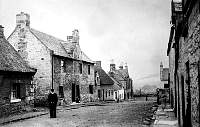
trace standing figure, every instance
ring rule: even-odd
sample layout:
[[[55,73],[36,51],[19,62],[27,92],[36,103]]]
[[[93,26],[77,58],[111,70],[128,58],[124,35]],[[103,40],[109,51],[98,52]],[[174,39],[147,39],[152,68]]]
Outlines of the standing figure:
[[[56,109],[58,98],[56,93],[54,93],[54,89],[51,89],[51,91],[48,96],[49,107],[50,111],[50,118],[56,118]]]

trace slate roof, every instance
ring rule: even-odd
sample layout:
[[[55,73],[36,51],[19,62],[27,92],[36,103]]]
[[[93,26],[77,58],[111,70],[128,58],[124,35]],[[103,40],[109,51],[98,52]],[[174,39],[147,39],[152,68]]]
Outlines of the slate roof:
[[[121,88],[122,84],[115,79],[116,78],[110,77],[113,81],[114,83],[114,87],[113,85],[114,90],[121,90]]]
[[[125,80],[125,78],[119,70],[115,70],[114,74],[114,78],[120,81]]]
[[[19,54],[5,38],[0,38],[0,71],[4,71],[19,72],[30,72],[34,73],[37,71],[34,69],[29,66],[28,65]]]
[[[114,83],[114,82],[106,73],[101,67],[97,67],[95,66],[94,68],[95,72],[98,72],[100,80],[100,85],[113,85]]]
[[[65,41],[52,36],[45,33],[39,31],[32,28],[31,27],[31,32],[48,48],[51,50],[53,50],[55,55],[59,55],[60,56],[72,58],[73,56],[73,52],[72,54],[73,48],[74,48],[72,43],[68,42]],[[80,56],[78,60],[81,60],[87,62],[94,63],[82,50],[80,53]]]
[[[118,71],[120,72],[123,77],[124,78],[128,78],[129,77],[128,70],[126,69],[119,69]]]
[[[42,32],[36,30],[32,28],[31,27],[31,32],[42,42],[45,46],[51,50],[53,50],[55,55],[63,56],[66,57],[70,57],[67,53],[65,49],[61,43],[61,42],[65,42],[62,40],[57,38]]]
[[[162,81],[168,81],[168,78],[169,68],[163,68],[162,77]]]

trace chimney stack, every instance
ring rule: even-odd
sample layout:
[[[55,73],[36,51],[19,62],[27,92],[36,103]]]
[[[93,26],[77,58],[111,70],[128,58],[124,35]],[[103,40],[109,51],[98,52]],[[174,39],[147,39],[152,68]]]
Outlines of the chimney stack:
[[[115,64],[113,63],[111,64],[110,65],[110,72],[114,72],[116,68],[115,69]]]
[[[4,28],[1,24],[0,27],[0,38],[4,38]]]
[[[123,62],[121,62],[119,68],[121,70],[123,70]]]
[[[125,65],[125,69],[128,70],[128,66],[126,62]]]
[[[16,15],[16,26],[22,28],[27,27],[25,26],[30,27],[30,15],[26,13],[22,12],[21,13]]]
[[[95,61],[95,65],[98,67],[101,67],[101,61]]]
[[[72,42],[78,44],[79,44],[79,31],[76,29],[72,31],[72,37],[73,35]]]
[[[119,68],[121,70],[123,70],[123,65],[120,65]]]

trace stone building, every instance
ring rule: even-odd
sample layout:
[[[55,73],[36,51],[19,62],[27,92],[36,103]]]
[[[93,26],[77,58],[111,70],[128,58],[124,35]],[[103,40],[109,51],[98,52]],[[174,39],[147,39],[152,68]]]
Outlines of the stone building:
[[[110,74],[113,78],[121,83],[124,90],[124,97],[122,98],[127,99],[131,99],[133,96],[133,85],[132,80],[129,76],[128,67],[126,64],[124,69],[122,64],[121,66],[120,64],[119,69],[116,69],[115,65],[116,66],[114,63],[111,63],[110,66],[109,76]]]
[[[176,110],[175,106],[177,101],[176,100],[176,94],[175,79],[174,81],[175,77],[174,75],[175,73],[175,48],[174,50],[175,46],[175,40],[173,38],[174,31],[174,27],[171,27],[170,34],[169,42],[168,44],[167,55],[169,58],[169,76],[168,78],[170,98],[170,103],[172,107],[172,109],[173,107],[175,111]]]
[[[121,83],[116,81],[113,77],[111,77],[102,69],[101,65],[101,61],[96,61],[95,68],[95,82],[97,87],[98,95],[99,100],[102,101],[114,100],[117,101],[118,99],[122,100],[122,95],[121,91],[123,90]]]
[[[10,44],[5,38],[3,28],[0,24],[0,117],[11,114],[11,113],[18,112],[22,109],[24,110],[23,107],[27,104],[29,104],[30,100],[32,100],[34,95],[32,90],[33,86],[32,82],[34,74],[36,73],[36,70],[30,67],[22,58],[18,53]]]
[[[175,100],[173,105],[175,110],[176,115],[178,119],[180,126],[185,126],[189,127],[191,126],[195,127],[199,127],[200,123],[200,117],[199,119],[200,110],[199,106],[200,88],[200,47],[200,17],[200,0],[182,0],[182,2],[172,2],[172,17],[171,19],[172,27],[168,46],[169,52],[172,46],[175,51],[175,55],[172,57],[170,57],[175,63],[171,66],[174,71],[170,71],[170,75],[174,75],[174,79],[169,79],[175,84],[171,85],[175,92],[174,96],[174,100]]]
[[[22,12],[16,15],[16,26],[14,30],[8,38],[8,40],[13,47],[17,50],[25,61],[32,67],[37,69],[37,73],[34,77],[34,82],[36,85],[36,96],[42,96],[47,95],[49,90],[54,87],[56,93],[58,93],[59,97],[67,103],[71,103],[77,101],[77,102],[82,101],[89,101],[93,97],[91,92],[90,92],[93,87],[94,83],[94,64],[86,55],[80,48],[79,41],[79,31],[74,29],[72,36],[68,36],[66,41],[57,38],[47,34],[34,29],[30,27],[30,16],[27,14]]]
[[[163,68],[163,65],[161,61],[160,66],[160,78],[161,84],[160,88],[169,88],[168,79],[169,72],[169,68]]]

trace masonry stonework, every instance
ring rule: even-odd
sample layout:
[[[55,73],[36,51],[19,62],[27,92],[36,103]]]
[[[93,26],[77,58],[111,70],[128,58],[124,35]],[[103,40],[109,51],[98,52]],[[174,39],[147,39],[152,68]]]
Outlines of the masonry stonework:
[[[47,94],[47,90],[49,90],[51,86],[51,61],[50,63],[51,59],[50,53],[44,45],[39,42],[39,41],[28,29],[30,28],[26,27],[24,29],[25,32],[24,33],[25,38],[22,40],[27,43],[23,50],[19,52],[27,52],[26,57],[24,57],[24,59],[32,68],[36,68],[37,69],[37,73],[35,75],[33,80],[36,85],[36,91],[37,95],[40,95]],[[8,39],[9,43],[16,49],[14,50],[20,51],[19,46],[22,42],[20,41],[21,39],[19,35],[21,34],[21,31],[19,27],[16,27],[14,32],[12,33]]]
[[[199,4],[195,4],[194,8],[193,8],[188,20],[188,35],[185,37],[181,37],[179,41],[180,49],[180,55],[178,71],[179,71],[179,77],[183,76],[184,78],[184,90],[181,89],[181,86],[179,89],[181,90],[179,91],[184,91],[184,97],[185,99],[183,101],[183,98],[180,98],[180,105],[181,123],[183,123],[182,112],[183,114],[182,108],[185,107],[185,113],[187,113],[188,99],[186,98],[190,97],[188,92],[188,88],[187,73],[186,63],[189,62],[189,75],[190,83],[191,103],[191,115],[192,125],[195,127],[195,126],[199,126],[199,95],[199,82],[198,75],[199,77],[198,67],[200,59],[200,21]],[[185,101],[185,104],[183,107],[182,103],[183,105],[184,103],[182,102]],[[179,84],[181,84],[181,80],[179,80]],[[182,93],[180,92],[180,97]]]

